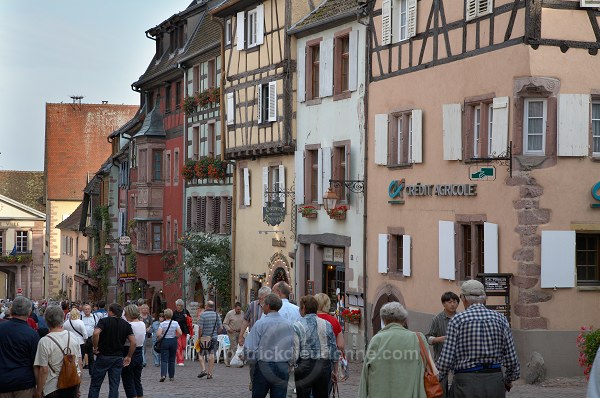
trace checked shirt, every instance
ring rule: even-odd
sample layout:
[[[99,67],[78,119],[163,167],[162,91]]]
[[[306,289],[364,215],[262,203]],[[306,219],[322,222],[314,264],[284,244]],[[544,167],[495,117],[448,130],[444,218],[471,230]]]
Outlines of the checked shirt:
[[[506,368],[505,375],[505,381],[509,382],[518,379],[520,375],[520,365],[515,350],[511,329],[505,317],[499,313],[488,309],[482,304],[472,304],[468,309],[454,316],[448,325],[445,343],[437,363],[440,376],[445,376],[451,370],[457,371],[471,368],[481,364],[501,364]]]

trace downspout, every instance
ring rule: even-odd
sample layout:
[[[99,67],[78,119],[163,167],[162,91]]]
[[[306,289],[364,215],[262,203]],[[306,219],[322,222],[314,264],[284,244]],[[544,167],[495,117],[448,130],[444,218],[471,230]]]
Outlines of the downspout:
[[[179,180],[183,186],[182,205],[182,219],[180,220],[182,227],[185,225],[184,220],[187,220],[187,189],[185,180],[181,177]],[[184,155],[184,164],[186,160],[188,152],[187,150],[188,122],[188,118],[184,110],[183,127],[183,144],[181,150]],[[184,265],[182,275],[182,293],[184,304],[184,308],[187,308],[187,282],[186,278],[187,272],[185,264],[185,253],[182,253],[182,259]],[[187,68],[180,63],[178,63],[177,68],[183,71],[184,94],[187,98],[188,93],[187,74]],[[179,168],[179,165],[174,166]],[[181,153],[179,157],[181,160]]]

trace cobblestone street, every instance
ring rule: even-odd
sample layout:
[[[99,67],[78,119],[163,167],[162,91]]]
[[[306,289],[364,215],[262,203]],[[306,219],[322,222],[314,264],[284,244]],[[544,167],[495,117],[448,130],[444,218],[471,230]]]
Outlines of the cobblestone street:
[[[227,368],[222,362],[215,366],[214,378],[210,381],[205,378],[198,379],[199,367],[198,362],[187,361],[184,367],[176,367],[174,383],[167,380],[163,383],[159,383],[160,373],[159,368],[151,366],[145,368],[142,377],[144,389],[144,397],[153,398],[178,397],[196,397],[200,396],[208,398],[215,397],[250,397],[252,393],[248,392],[248,368]],[[540,385],[533,386],[524,384],[522,380],[517,381],[513,389],[506,397],[510,398],[536,398],[540,397],[555,398],[570,398],[585,397],[586,384],[584,378],[565,378],[563,379],[552,379]],[[353,362],[350,366],[351,373],[349,379],[339,385],[340,397],[348,398],[357,396],[361,365]],[[87,397],[90,378],[86,372],[83,377],[81,392],[81,397]],[[105,398],[108,393],[108,378],[105,379],[100,396]],[[121,386],[119,397],[126,397]]]

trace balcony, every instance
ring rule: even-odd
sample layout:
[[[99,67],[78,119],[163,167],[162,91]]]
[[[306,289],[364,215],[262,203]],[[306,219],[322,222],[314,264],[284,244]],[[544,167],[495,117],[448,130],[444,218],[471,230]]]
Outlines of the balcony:
[[[10,250],[8,251],[1,252],[0,259],[0,263],[17,264],[24,264],[32,262],[32,251],[14,251]]]
[[[78,261],[77,264],[76,272],[79,274],[84,275],[88,275],[89,271],[89,262],[86,260],[82,261]]]

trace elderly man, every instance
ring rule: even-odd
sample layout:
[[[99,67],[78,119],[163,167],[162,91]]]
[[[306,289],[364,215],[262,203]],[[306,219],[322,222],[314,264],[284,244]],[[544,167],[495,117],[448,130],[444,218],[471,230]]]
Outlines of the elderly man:
[[[201,341],[210,338],[212,345],[209,350],[202,350],[200,354],[200,363],[201,371],[197,378],[201,378],[207,375],[207,379],[212,379],[214,366],[215,356],[218,346],[217,338],[218,334],[218,331],[222,326],[221,320],[219,316],[215,311],[215,305],[213,301],[207,301],[205,307],[205,311],[203,311],[198,320],[198,324],[199,328],[198,333],[198,337]],[[206,372],[205,356],[208,356],[208,372]]]
[[[33,367],[39,339],[38,333],[27,325],[27,320],[32,310],[32,302],[28,299],[19,295],[12,303],[10,320],[0,323],[0,374],[2,378],[0,398],[28,398],[34,396],[36,384],[36,378]]]
[[[237,344],[244,319],[244,315],[242,312],[242,306],[240,302],[236,302],[234,309],[229,311],[226,315],[223,324],[227,332],[229,338],[230,344],[225,357],[225,364],[229,368],[231,359],[235,353],[237,349]]]
[[[91,307],[88,303],[83,306],[83,315],[81,319],[86,327],[87,335],[87,339],[85,343],[85,353],[87,354],[88,360],[87,364],[83,367],[89,369],[90,377],[92,374],[92,372],[94,361],[93,345],[92,338],[94,330],[97,324],[100,319],[97,315],[91,312]]]
[[[511,329],[505,317],[498,312],[490,310],[485,307],[486,294],[481,282],[474,280],[469,280],[462,284],[460,297],[466,310],[454,316],[448,326],[445,342],[437,364],[441,377],[446,376],[450,370],[454,370],[454,377],[451,390],[456,398],[485,396],[491,398],[505,397],[507,392],[511,389],[513,381],[519,379],[520,365],[515,350]],[[502,374],[502,366],[506,369],[505,375]]]
[[[250,362],[254,363],[254,374],[252,382],[252,398],[265,398],[269,392],[271,398],[282,398],[286,396],[289,370],[289,364],[292,358],[293,342],[293,329],[291,324],[278,313],[282,305],[281,299],[277,295],[270,293],[264,299],[263,308],[264,318],[258,320],[248,335],[244,349],[246,356]]]

